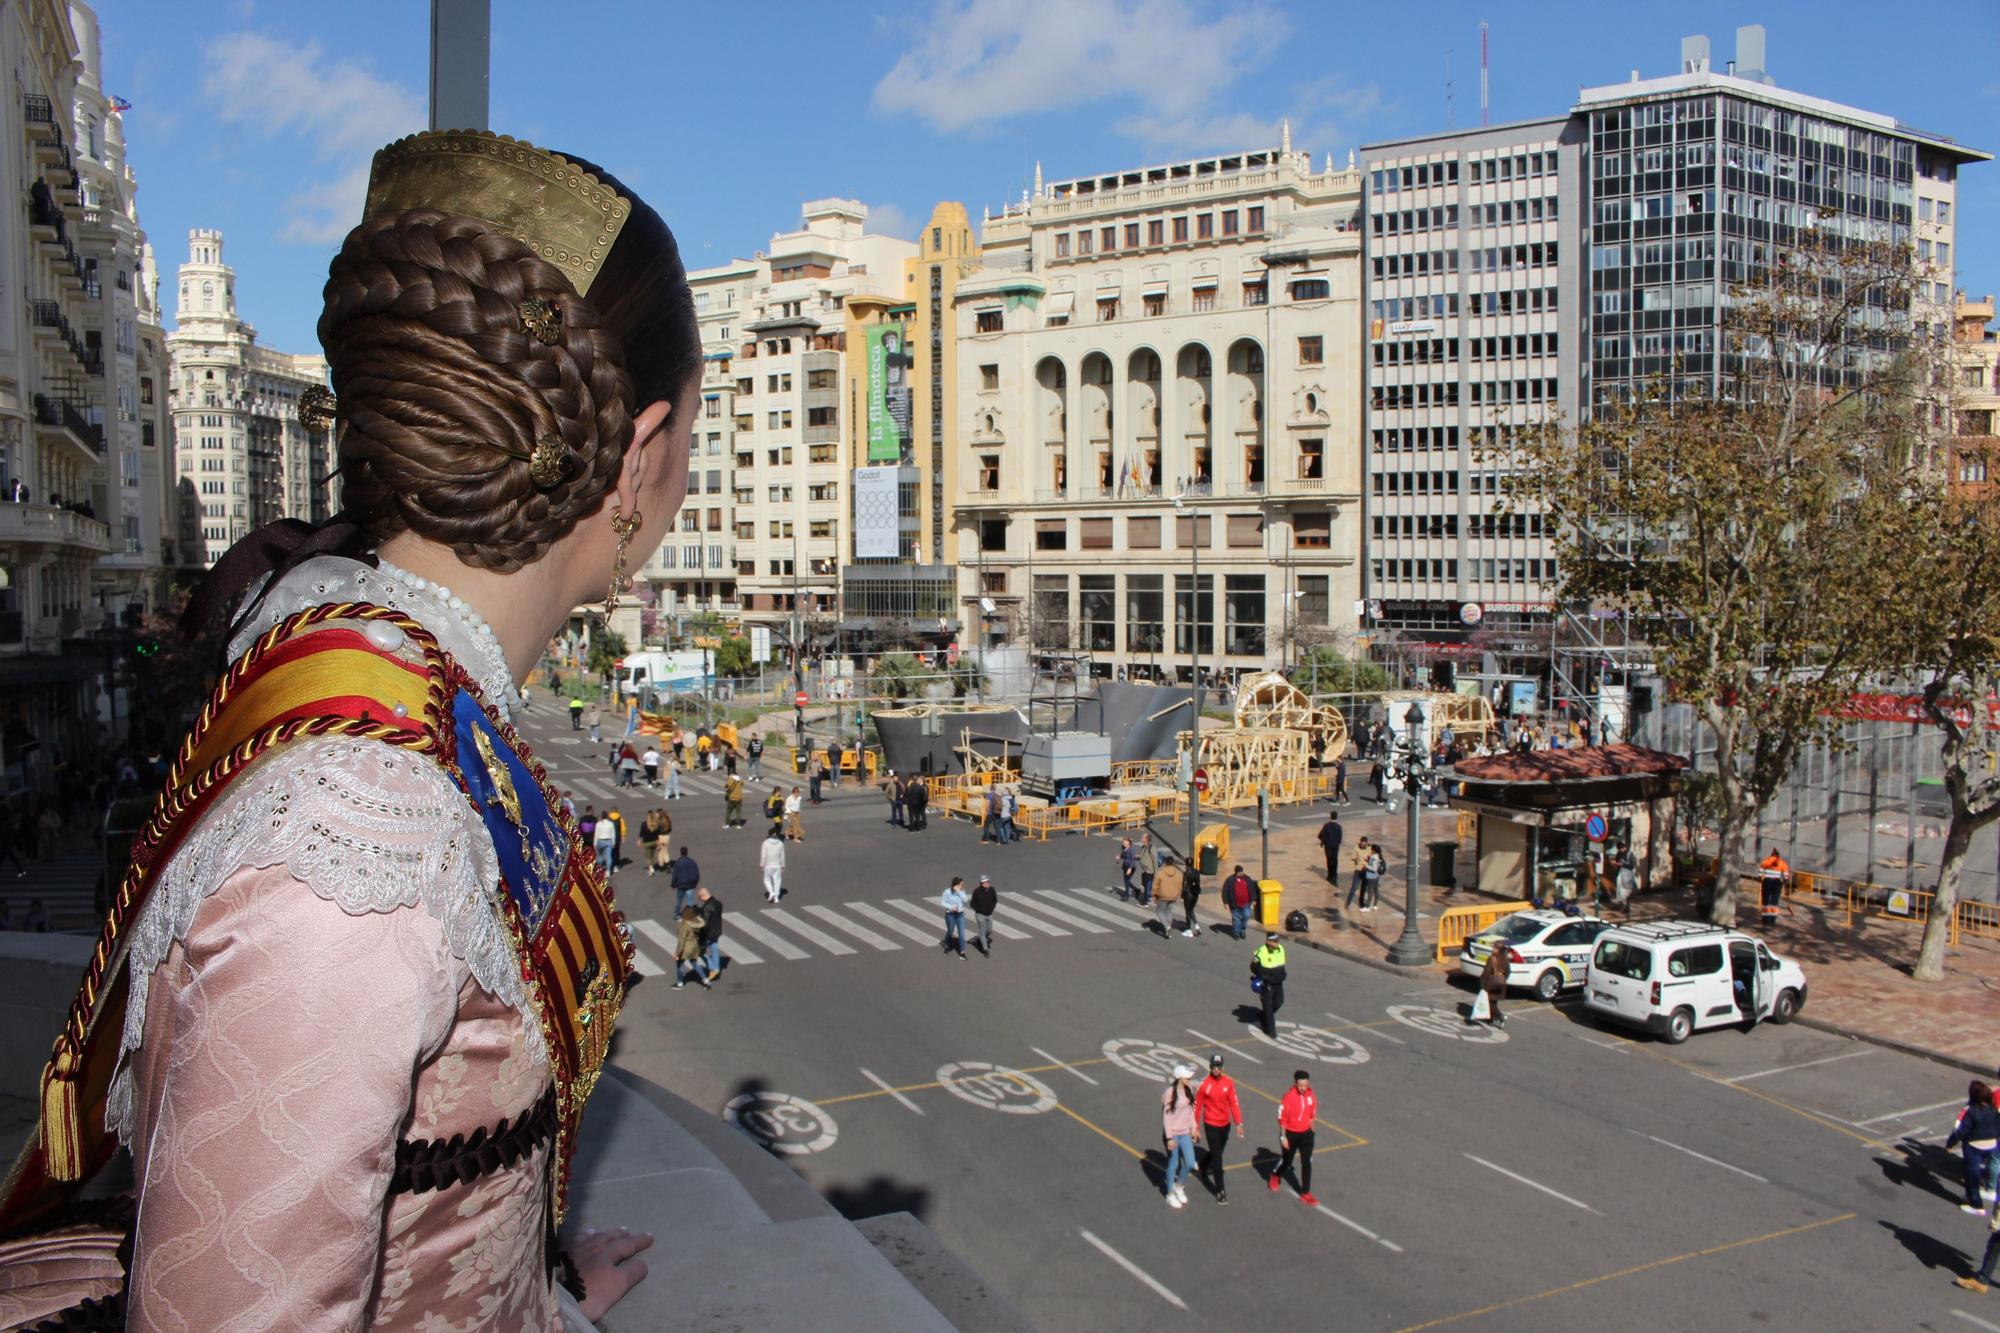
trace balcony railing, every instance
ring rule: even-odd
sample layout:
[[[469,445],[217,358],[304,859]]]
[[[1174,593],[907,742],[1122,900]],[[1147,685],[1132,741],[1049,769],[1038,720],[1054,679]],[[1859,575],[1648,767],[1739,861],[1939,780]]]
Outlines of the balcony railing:
[[[102,553],[109,552],[111,543],[109,528],[105,522],[78,514],[70,510],[43,504],[0,503],[0,543],[8,543],[76,547]]]
[[[53,104],[50,98],[36,94],[23,94],[23,118],[28,124],[51,125],[55,123]]]
[[[68,399],[36,394],[34,398],[35,416],[39,424],[68,430],[93,451],[101,456],[105,447],[103,429],[101,425],[89,421],[75,404]]]

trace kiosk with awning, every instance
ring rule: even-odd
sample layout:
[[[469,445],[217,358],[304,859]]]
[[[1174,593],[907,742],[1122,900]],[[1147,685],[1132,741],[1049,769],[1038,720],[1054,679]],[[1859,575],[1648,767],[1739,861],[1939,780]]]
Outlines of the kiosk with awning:
[[[1627,744],[1469,756],[1440,774],[1461,784],[1449,804],[1475,817],[1476,834],[1470,846],[1460,840],[1455,868],[1459,884],[1506,896],[1557,903],[1586,895],[1593,868],[1609,876],[1607,856],[1629,849],[1634,857],[1638,891],[1672,884],[1675,804],[1688,763],[1682,756]]]

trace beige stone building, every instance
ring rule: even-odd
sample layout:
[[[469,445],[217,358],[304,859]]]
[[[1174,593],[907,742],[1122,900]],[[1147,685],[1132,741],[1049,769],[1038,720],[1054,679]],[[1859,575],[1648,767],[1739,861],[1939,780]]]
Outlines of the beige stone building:
[[[1980,498],[1992,496],[2000,485],[2000,343],[1991,327],[1995,317],[1995,301],[1991,293],[1976,302],[1957,294],[1952,351],[1954,429],[1947,464],[1947,483],[1961,493]]]
[[[315,522],[332,513],[334,457],[331,431],[309,429],[297,419],[297,399],[308,386],[326,384],[329,367],[321,354],[287,354],[258,345],[255,329],[239,315],[232,270],[224,261],[222,232],[197,228],[189,234],[189,259],[179,268],[176,328],[166,339],[172,360],[170,391],[178,476],[192,483],[199,497],[204,563],[212,563],[235,541],[255,528],[287,516]]]
[[[1203,668],[1248,669],[1282,664],[1300,641],[1325,641],[1352,632],[1360,586],[1360,174],[1293,151],[1288,136],[1280,147],[1042,184],[982,225],[982,268],[957,285],[956,517],[964,619],[976,630],[984,614],[986,641],[1091,653],[1095,672],[1186,678],[1197,642]]]

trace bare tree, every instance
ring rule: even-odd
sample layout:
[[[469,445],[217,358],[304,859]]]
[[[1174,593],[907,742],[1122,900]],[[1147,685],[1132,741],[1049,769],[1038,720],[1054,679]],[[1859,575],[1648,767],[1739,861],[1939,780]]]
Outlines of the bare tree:
[[[1835,737],[1835,712],[1861,678],[1908,654],[1891,615],[1894,562],[1880,556],[1881,513],[1902,503],[1928,437],[1928,415],[1918,410],[1931,382],[1906,318],[1919,276],[1907,249],[1817,237],[1782,250],[1760,279],[1728,291],[1717,387],[1677,363],[1627,399],[1599,403],[1584,423],[1549,422],[1512,439],[1515,483],[1508,503],[1541,515],[1554,536],[1563,600],[1622,608],[1648,640],[1675,699],[1690,706],[1714,741],[1720,839],[1712,920],[1734,921],[1738,873],[1755,859],[1747,845],[1759,811],[1787,779],[1803,747]]]

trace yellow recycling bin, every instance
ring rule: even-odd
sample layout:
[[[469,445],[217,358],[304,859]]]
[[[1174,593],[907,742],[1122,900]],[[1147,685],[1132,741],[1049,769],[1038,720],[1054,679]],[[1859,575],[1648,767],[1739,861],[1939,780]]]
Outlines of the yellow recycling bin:
[[[1258,881],[1259,895],[1259,921],[1268,930],[1279,930],[1281,919],[1281,907],[1280,903],[1282,888],[1281,882],[1273,879],[1266,879]]]

